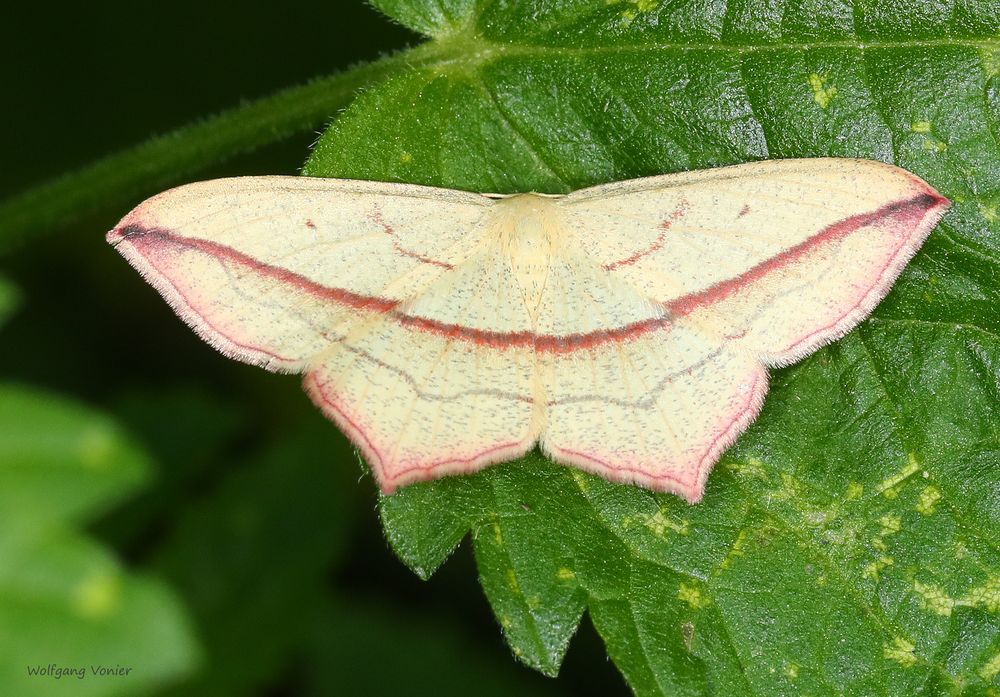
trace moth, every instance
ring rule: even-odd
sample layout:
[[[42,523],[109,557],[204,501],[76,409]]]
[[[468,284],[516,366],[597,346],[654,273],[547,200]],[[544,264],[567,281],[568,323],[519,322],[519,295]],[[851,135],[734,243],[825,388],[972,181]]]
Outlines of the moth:
[[[231,178],[189,184],[152,197],[127,214],[106,238],[202,338],[229,357],[275,371],[303,373],[306,392],[361,450],[384,494],[412,482],[473,471],[522,456],[537,445],[551,459],[607,478],[700,501],[712,465],[760,411],[768,386],[768,368],[793,363],[847,332],[872,312],[950,204],[926,182],[902,169],[874,161],[820,158],[769,161],[609,183],[558,196],[532,193],[502,196],[406,184],[284,176]]]

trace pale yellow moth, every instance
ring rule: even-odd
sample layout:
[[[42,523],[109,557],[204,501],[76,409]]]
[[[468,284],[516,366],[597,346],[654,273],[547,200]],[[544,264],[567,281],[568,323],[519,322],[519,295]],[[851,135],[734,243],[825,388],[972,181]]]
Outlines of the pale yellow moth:
[[[396,183],[277,176],[224,179],[186,185],[155,196],[131,211],[108,235],[108,240],[203,338],[229,357],[277,371],[303,372],[306,392],[362,451],[384,493],[415,481],[468,472],[523,455],[538,444],[548,458],[607,477],[700,501],[709,472],[721,454],[759,413],[767,388],[767,367],[790,364],[849,331],[874,308],[945,211],[949,203],[923,180],[897,167],[852,158],[771,161],[610,183],[559,196],[526,193],[506,197]]]

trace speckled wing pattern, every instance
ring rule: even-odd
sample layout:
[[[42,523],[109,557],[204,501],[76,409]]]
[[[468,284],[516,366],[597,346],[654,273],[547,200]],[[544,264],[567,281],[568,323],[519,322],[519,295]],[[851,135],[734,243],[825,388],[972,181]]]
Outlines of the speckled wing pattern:
[[[522,455],[538,444],[550,458],[609,478],[700,500],[710,467],[759,412],[767,387],[766,367],[792,363],[854,327],[878,303],[947,208],[948,202],[918,177],[896,167],[864,160],[814,159],[773,161],[605,184],[558,197],[529,194],[501,197],[412,185],[298,177],[247,177],[197,183],[173,189],[139,204],[107,237],[202,337],[228,356],[276,370],[304,373],[308,395],[361,449],[383,491],[443,475],[466,473]]]

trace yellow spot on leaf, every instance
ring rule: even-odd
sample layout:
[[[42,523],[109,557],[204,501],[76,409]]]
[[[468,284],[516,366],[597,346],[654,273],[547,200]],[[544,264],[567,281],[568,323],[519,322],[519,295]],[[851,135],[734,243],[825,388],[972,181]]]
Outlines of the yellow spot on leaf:
[[[783,471],[780,475],[781,480],[784,491],[782,493],[784,498],[794,498],[798,490],[802,489],[802,484],[793,476]]]
[[[563,581],[567,581],[575,579],[575,572],[568,568],[564,567],[557,570],[557,578]]]
[[[747,536],[746,530],[740,530],[737,536],[732,544],[730,549],[726,556],[720,564],[720,569],[727,569],[731,564],[733,558],[744,555],[742,548]]]
[[[864,486],[857,482],[851,482],[848,487],[845,495],[847,500],[855,500],[861,497],[864,491]]]
[[[726,466],[736,474],[748,478],[756,478],[766,481],[768,478],[764,462],[756,458],[749,458],[744,461],[729,461]]]
[[[606,5],[617,5],[624,4],[628,6],[621,11],[620,15],[626,24],[630,24],[641,13],[649,12],[658,6],[658,0],[606,0]]]
[[[112,615],[119,605],[121,597],[121,584],[118,575],[107,573],[97,573],[86,578],[75,587],[72,593],[73,609],[79,616],[90,619],[100,619]]]
[[[400,156],[400,161],[404,163],[410,163],[413,159],[412,154],[404,151]]]
[[[708,605],[709,601],[701,592],[697,586],[682,583],[679,587],[677,597],[681,600],[685,601],[691,608],[696,610],[704,607]]]
[[[973,589],[961,600],[957,604],[973,606],[982,606],[988,611],[994,613],[1000,612],[1000,577],[992,577],[982,586]]]
[[[800,666],[795,663],[790,663],[786,665],[785,673],[791,680],[795,680],[799,674],[799,670]]]
[[[905,667],[911,667],[916,664],[917,658],[914,652],[916,646],[901,637],[896,637],[892,645],[883,645],[883,656],[888,659],[895,661]]]
[[[863,570],[863,577],[872,579],[878,582],[880,573],[889,566],[893,565],[894,561],[892,557],[886,556],[882,556],[877,560],[866,565]]]
[[[1000,49],[983,48],[980,53],[983,65],[985,76],[989,78],[1000,75]]]
[[[521,593],[518,581],[513,569],[508,569],[506,574],[506,578],[509,588],[515,593]]]
[[[682,535],[688,534],[688,530],[689,524],[687,520],[678,521],[671,516],[664,514],[663,510],[659,510],[645,521],[645,526],[658,536],[663,536],[668,529]]]
[[[658,536],[662,536],[665,532],[667,528],[667,521],[662,510],[658,510],[655,514],[651,515],[645,522],[645,526],[655,534]]]
[[[576,468],[570,468],[570,474],[574,479],[575,483],[582,493],[586,494],[590,488],[590,475]]]
[[[509,616],[504,615],[500,619],[501,624],[505,629],[509,629],[512,625],[512,622]]]
[[[929,485],[923,489],[916,505],[916,510],[924,515],[930,515],[934,513],[937,503],[942,497],[940,490],[935,485]]]
[[[493,529],[496,543],[499,547],[503,545],[503,537],[501,529],[499,523],[493,523]]]
[[[891,514],[887,514],[882,516],[879,520],[882,527],[880,534],[884,536],[890,535],[901,531],[902,521],[898,516]]]
[[[985,664],[978,670],[978,674],[986,681],[992,681],[1000,672],[1000,653],[997,653]]]
[[[898,486],[921,469],[914,454],[910,453],[908,457],[908,464],[896,474],[886,479],[879,485],[878,492],[887,498],[894,499],[898,496]]]
[[[939,615],[948,616],[952,613],[953,608],[957,606],[966,607],[982,607],[988,611],[995,613],[1000,611],[1000,577],[992,577],[983,585],[972,589],[961,598],[951,598],[941,588],[937,586],[914,581],[914,591],[919,594],[922,607]]]
[[[640,12],[648,12],[657,8],[660,0],[606,0],[606,5],[615,5],[627,3],[631,5]]]
[[[930,136],[933,129],[931,122],[923,120],[921,121],[915,121],[911,123],[910,128],[911,132],[922,135],[923,139],[922,146],[924,150],[932,150],[937,152],[941,152],[947,149],[947,143],[936,139]]]
[[[811,73],[808,78],[808,82],[813,93],[814,101],[823,109],[827,109],[831,101],[837,94],[837,88],[834,86],[826,86],[827,80],[827,76],[816,73]]]
[[[922,583],[918,581],[914,581],[914,589],[921,598],[921,606],[922,608],[943,616],[950,616],[952,609],[955,605],[956,601],[948,596],[940,587]]]
[[[995,204],[989,205],[981,203],[979,205],[979,212],[988,223],[996,223],[1000,218],[1000,213],[998,213],[998,206]]]

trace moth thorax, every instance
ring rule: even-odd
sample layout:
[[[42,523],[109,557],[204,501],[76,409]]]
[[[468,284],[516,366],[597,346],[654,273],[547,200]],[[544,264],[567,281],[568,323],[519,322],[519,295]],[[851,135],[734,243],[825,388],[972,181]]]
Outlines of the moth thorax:
[[[547,263],[552,251],[552,241],[549,236],[547,228],[540,215],[520,219],[515,222],[515,229],[512,238],[512,253],[529,263],[536,262]]]
[[[503,234],[507,248],[514,259],[523,263],[538,263],[547,264],[555,243],[551,204],[547,199],[531,194],[525,194],[512,197],[500,203],[503,207]]]
[[[503,245],[509,255],[513,276],[520,288],[524,301],[530,312],[539,305],[548,275],[556,241],[550,201],[540,196],[527,194],[512,197],[500,203],[504,214],[502,228]]]

